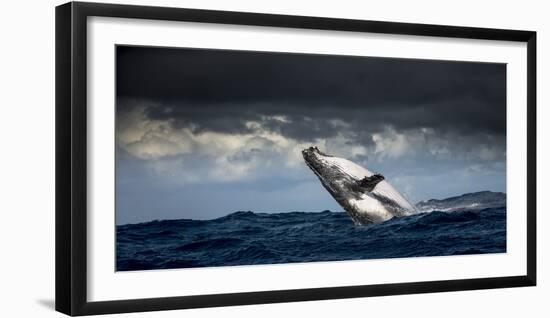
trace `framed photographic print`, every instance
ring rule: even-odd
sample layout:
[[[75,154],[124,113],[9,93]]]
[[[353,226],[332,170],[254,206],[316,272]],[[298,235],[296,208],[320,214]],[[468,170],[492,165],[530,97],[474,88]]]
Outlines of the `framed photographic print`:
[[[536,32],[526,31],[170,8],[72,2],[56,7],[56,310],[71,315],[84,315],[481,289],[536,285],[536,125]]]

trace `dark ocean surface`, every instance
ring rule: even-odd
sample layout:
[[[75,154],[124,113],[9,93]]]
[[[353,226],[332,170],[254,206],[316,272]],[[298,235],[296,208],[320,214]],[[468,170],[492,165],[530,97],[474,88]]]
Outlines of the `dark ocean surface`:
[[[480,210],[462,210],[454,212],[444,212],[436,211],[392,219],[383,223],[368,225],[355,225],[345,212],[309,212],[269,213],[236,212],[220,218],[209,220],[167,220],[117,226],[117,271],[199,267],[327,261],[371,259],[493,253],[506,253],[506,207],[492,207]]]

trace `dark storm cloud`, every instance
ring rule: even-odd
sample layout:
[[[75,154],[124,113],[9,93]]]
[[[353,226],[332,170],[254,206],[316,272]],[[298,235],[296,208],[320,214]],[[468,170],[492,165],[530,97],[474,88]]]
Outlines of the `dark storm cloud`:
[[[260,122],[264,128],[279,132],[284,136],[306,141],[315,138],[331,137],[344,128],[333,121],[339,119],[351,126],[346,128],[360,136],[367,136],[389,124],[400,132],[425,126],[439,131],[463,135],[475,135],[479,134],[504,136],[506,128],[505,77],[505,64],[430,61],[423,60],[375,58],[214,50],[153,48],[118,46],[117,51],[117,93],[119,110],[132,106],[135,100],[151,101],[151,106],[146,109],[147,116],[156,119],[171,119],[176,127],[191,126],[197,131],[211,131],[235,133],[249,132],[252,128],[245,124],[250,121]],[[272,117],[284,115],[288,121],[278,120]]]

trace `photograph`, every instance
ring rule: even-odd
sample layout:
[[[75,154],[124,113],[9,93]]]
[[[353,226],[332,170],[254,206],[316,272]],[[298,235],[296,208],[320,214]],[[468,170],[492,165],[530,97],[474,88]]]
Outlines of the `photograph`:
[[[116,45],[116,271],[338,261],[496,253],[506,253],[506,64],[456,61],[188,48]]]
[[[542,209],[550,184],[550,124],[550,90],[544,89],[550,80],[550,22],[547,2],[414,1],[315,1],[311,0],[243,1],[62,0],[50,1],[5,1],[2,24],[2,68],[3,83],[1,184],[3,220],[0,318],[35,317],[176,318],[331,318],[345,316],[448,318],[505,317],[550,317],[550,277],[541,266],[550,263],[550,236],[544,227],[550,220]]]

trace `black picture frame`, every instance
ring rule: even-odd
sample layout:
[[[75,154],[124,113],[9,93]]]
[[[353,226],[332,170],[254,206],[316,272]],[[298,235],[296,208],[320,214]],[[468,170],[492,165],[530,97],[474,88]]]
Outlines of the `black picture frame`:
[[[526,286],[536,286],[536,32],[512,30],[371,21],[234,12],[158,7],[71,2],[56,7],[56,222],[56,291],[55,302],[56,310],[69,315],[84,315],[193,308],[301,301],[468,290]],[[87,106],[86,75],[87,53],[87,18],[93,16],[162,20],[295,28],[422,36],[511,41],[527,43],[527,187],[527,205],[526,209],[527,225],[527,273],[523,276],[450,280],[358,286],[302,289],[188,296],[91,302],[87,301],[87,211]]]

